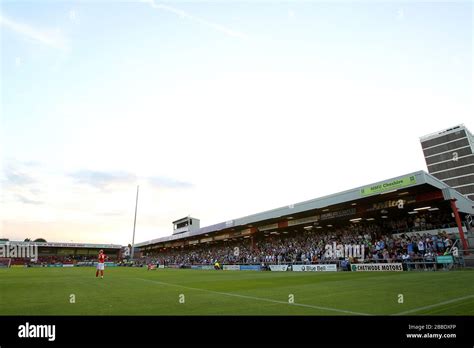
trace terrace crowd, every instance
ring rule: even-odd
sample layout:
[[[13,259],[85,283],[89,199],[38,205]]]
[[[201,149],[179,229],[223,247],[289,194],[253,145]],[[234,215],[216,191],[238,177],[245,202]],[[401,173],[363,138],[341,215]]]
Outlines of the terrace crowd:
[[[365,223],[354,223],[343,228],[321,230],[315,229],[276,235],[277,234],[260,235],[253,248],[249,239],[189,246],[182,248],[168,248],[147,256],[144,262],[150,263],[184,265],[223,263],[227,264],[250,263],[256,264],[303,263],[321,263],[347,258],[327,255],[325,246],[334,244],[364,245],[364,262],[396,262],[423,259],[433,260],[435,256],[449,252],[456,239],[454,235],[448,234],[442,230],[434,234],[429,234],[421,231],[437,228],[439,229],[453,227],[453,223],[446,223],[442,217],[433,218],[432,213],[427,213],[405,219],[396,220],[389,223],[378,225]],[[358,262],[353,257],[350,262]]]

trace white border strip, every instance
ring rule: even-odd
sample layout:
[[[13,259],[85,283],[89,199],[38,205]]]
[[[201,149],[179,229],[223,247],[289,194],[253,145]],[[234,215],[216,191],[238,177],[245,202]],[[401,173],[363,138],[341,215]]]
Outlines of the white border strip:
[[[450,141],[444,142],[439,144],[424,148],[422,148],[423,152],[425,150],[431,149],[435,147],[441,146],[447,144],[452,143],[459,140],[467,139],[467,136],[463,136],[465,137],[458,138]]]
[[[440,164],[450,162],[455,162],[455,159],[454,161],[452,157],[451,159],[446,160],[430,164],[427,164],[427,166],[431,166]],[[456,158],[459,159],[460,159],[468,157],[473,156],[474,154],[467,154],[469,155],[466,155],[462,156]]]
[[[473,175],[474,173],[468,173],[470,174],[466,174],[454,177],[450,177],[445,179],[442,179],[443,182],[454,179],[465,177]],[[448,185],[449,187],[449,184]]]
[[[425,156],[425,159],[427,159],[431,157],[440,155],[451,152],[466,148],[470,148],[470,145],[465,145],[467,146],[464,146],[450,150],[449,150],[435,154],[427,156]]]
[[[437,171],[433,172],[430,172],[428,173],[432,175],[435,174],[452,170],[454,170],[474,165],[474,163],[469,163],[471,164],[461,165],[463,166],[458,166],[451,168]],[[438,180],[442,180],[441,179],[438,179]],[[445,180],[446,179],[442,179],[443,180]]]
[[[472,183],[468,183],[470,184],[466,184],[454,186],[451,187],[455,189],[464,187],[468,186],[472,186],[474,184]]]

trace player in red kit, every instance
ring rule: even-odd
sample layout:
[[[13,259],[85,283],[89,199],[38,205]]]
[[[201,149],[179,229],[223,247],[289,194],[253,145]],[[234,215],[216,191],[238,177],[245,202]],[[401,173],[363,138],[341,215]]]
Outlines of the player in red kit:
[[[98,277],[100,271],[101,278],[103,278],[104,272],[106,255],[104,254],[103,250],[100,250],[98,257],[98,261],[96,273],[96,277]]]

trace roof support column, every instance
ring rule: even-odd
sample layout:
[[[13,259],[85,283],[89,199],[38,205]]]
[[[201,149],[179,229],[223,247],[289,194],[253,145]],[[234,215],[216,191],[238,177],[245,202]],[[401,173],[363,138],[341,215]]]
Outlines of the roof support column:
[[[458,229],[465,255],[469,254],[468,250],[468,246],[464,233],[460,217],[456,203],[456,199],[450,199],[450,202],[452,210],[454,214],[455,219]]]
[[[250,240],[250,250],[253,251],[256,247],[256,238],[255,234],[257,233],[257,229],[256,227],[252,227],[251,229]]]

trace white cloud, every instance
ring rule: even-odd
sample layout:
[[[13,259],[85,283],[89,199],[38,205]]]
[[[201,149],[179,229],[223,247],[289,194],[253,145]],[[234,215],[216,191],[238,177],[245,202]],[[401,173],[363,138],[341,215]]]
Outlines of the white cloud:
[[[67,49],[67,40],[63,35],[60,30],[42,30],[33,27],[27,24],[21,23],[13,19],[7,17],[0,13],[0,25],[14,32],[34,41],[50,47],[63,50]]]
[[[148,4],[152,7],[156,9],[162,10],[173,13],[183,18],[189,19],[197,22],[200,24],[216,30],[229,36],[238,38],[243,39],[247,39],[246,35],[242,33],[229,28],[220,24],[212,22],[189,13],[174,7],[166,5],[160,4],[156,4],[154,0],[143,0],[141,1]]]
[[[397,19],[399,20],[403,20],[405,18],[405,14],[403,9],[399,9],[397,12]]]
[[[75,10],[71,9],[69,12],[69,18],[71,22],[76,22],[77,20],[77,12]]]

